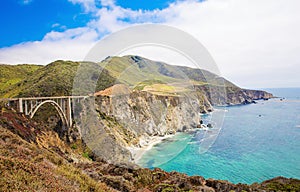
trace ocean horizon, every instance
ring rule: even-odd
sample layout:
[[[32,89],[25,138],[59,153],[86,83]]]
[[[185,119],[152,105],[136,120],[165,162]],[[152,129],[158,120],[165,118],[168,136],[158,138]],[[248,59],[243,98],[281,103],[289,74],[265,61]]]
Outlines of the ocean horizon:
[[[268,100],[261,100],[254,104],[225,107],[217,107],[217,110],[223,110],[224,114],[224,120],[218,136],[215,141],[205,153],[202,153],[201,145],[209,136],[209,130],[206,131],[197,129],[193,132],[185,133],[178,133],[174,136],[164,140],[147,151],[138,162],[139,165],[149,168],[159,167],[167,171],[176,171],[192,175],[200,175],[206,178],[211,178],[223,180],[227,180],[233,183],[245,183],[250,184],[256,182],[260,182],[278,176],[290,177],[300,179],[300,105],[300,88],[264,88],[263,90],[273,93],[276,98]],[[214,113],[201,115],[205,124],[210,123]]]

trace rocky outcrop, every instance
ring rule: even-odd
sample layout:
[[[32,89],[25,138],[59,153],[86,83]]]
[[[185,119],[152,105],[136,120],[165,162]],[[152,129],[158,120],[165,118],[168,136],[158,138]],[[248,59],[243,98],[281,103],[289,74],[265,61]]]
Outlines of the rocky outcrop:
[[[255,90],[242,89],[233,91],[228,88],[227,89],[227,99],[226,104],[228,105],[232,105],[247,104],[256,103],[253,101],[263,99],[268,99],[273,98],[273,96],[272,94],[265,91]]]
[[[260,192],[277,191],[299,191],[300,187],[300,180],[289,178],[279,177],[265,181],[261,183],[255,183],[251,185],[243,184],[234,184],[228,181],[210,179],[206,179],[200,176],[188,176],[184,174],[176,172],[166,172],[158,168],[152,170],[141,168],[138,169],[100,163],[95,164],[81,164],[77,165],[93,178],[97,180],[103,181],[109,186],[120,191],[151,191],[155,192],[168,191],[191,191],[214,192],[228,192],[233,191],[237,192],[252,191]]]
[[[265,91],[244,89],[234,86],[227,86],[229,87],[219,86],[206,85],[202,86],[195,86],[196,90],[200,92],[208,100],[211,105],[216,106],[237,105],[254,103],[255,100],[265,99],[269,99],[274,97],[272,94]]]
[[[180,131],[184,131],[188,129],[195,128],[198,123],[199,125],[200,117],[200,101],[196,98],[190,98],[171,96],[166,96],[156,95],[146,92],[141,92],[135,91],[128,94],[113,96],[97,96],[96,101],[97,109],[106,115],[116,119],[122,125],[131,129],[136,135],[140,136],[146,134],[150,136],[171,134]]]
[[[132,160],[131,153],[126,148],[127,144],[128,145],[136,139],[132,134],[132,133],[128,131],[113,118],[108,116],[104,113],[94,108],[93,98],[85,101],[81,103],[82,109],[79,115],[75,116],[75,120],[80,133],[82,138],[86,144],[92,151],[95,155],[101,158],[110,163],[114,163],[116,164],[126,162],[124,163],[128,163]]]
[[[95,111],[92,113],[87,112],[87,103],[84,104],[82,113],[79,127],[81,128],[82,136],[92,148],[94,152],[109,162],[130,162],[132,158],[131,153],[126,149],[129,147],[139,147],[145,145],[145,142],[152,136],[163,136],[175,133],[179,131],[186,131],[196,127],[200,121],[200,112],[204,110],[200,107],[204,101],[196,95],[193,97],[175,96],[157,95],[147,92],[141,91],[132,91],[124,85],[115,85],[115,86],[95,94]],[[207,104],[210,110],[211,106]]]
[[[268,99],[274,98],[273,94],[269,93],[265,91],[258,90],[254,90],[242,89],[245,94],[250,98],[253,100]]]

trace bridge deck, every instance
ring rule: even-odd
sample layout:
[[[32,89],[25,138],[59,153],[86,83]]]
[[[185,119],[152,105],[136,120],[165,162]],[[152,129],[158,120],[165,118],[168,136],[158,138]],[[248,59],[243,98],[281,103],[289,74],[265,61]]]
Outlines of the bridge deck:
[[[87,98],[91,96],[58,96],[56,97],[32,97],[16,98],[0,98],[0,101],[16,101],[20,99],[25,100],[39,100],[54,99],[66,99],[71,98],[69,99],[83,98]]]

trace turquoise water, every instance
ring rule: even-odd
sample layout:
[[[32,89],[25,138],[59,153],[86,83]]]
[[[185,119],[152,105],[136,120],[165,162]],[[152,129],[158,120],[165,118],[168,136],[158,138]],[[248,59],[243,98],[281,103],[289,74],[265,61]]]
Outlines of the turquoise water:
[[[163,141],[145,153],[138,163],[143,166],[151,168],[155,167],[159,167],[167,171],[177,171],[185,173],[189,175],[201,175],[206,178],[210,178],[228,180],[234,183],[249,183],[258,182],[278,176],[292,177],[300,179],[300,89],[268,89],[277,96],[286,97],[282,102],[280,99],[272,99],[268,101],[260,101],[256,104],[240,106],[228,107],[221,109],[226,111],[223,125],[217,138],[211,147],[204,153],[200,153],[203,139],[209,135],[208,131],[200,130],[190,133],[179,133],[172,137]],[[208,115],[203,115],[203,119],[207,124],[213,114]]]

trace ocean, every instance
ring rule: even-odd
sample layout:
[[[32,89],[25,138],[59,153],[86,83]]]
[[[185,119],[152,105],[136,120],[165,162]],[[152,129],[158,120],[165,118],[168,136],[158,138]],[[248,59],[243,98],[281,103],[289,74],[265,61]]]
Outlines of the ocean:
[[[222,112],[224,119],[218,123],[222,126],[216,132],[208,130],[198,130],[188,133],[178,133],[173,137],[164,140],[145,153],[142,158],[137,162],[140,166],[151,168],[158,167],[168,171],[176,171],[192,175],[200,175],[206,178],[211,178],[225,180],[235,183],[245,183],[250,184],[256,182],[260,182],[278,176],[291,177],[300,179],[300,88],[283,88],[279,89],[264,89],[281,98],[270,99],[269,101],[261,100],[254,104],[217,108],[215,112],[201,116],[205,123],[212,123],[214,126],[219,127],[213,121],[214,113]],[[211,134],[218,133],[212,141],[210,145],[204,144]]]

